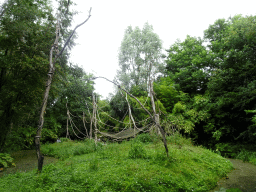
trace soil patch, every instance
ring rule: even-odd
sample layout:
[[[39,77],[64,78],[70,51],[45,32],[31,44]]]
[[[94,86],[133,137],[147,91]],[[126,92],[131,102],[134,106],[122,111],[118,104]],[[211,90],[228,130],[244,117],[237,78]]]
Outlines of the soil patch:
[[[235,169],[236,170],[233,170],[229,173],[227,178],[223,178],[219,181],[218,182],[216,188],[210,191],[210,192],[219,191],[221,187],[222,188],[228,189],[233,188],[237,188],[241,190],[243,192],[256,192],[256,166],[252,164],[247,162],[243,162],[242,160],[234,159],[227,159],[231,161]]]
[[[4,175],[17,172],[25,172],[30,171],[37,168],[37,163],[38,163],[37,159],[36,152],[35,150],[24,150],[16,152],[15,152],[10,155],[14,158],[14,162],[16,165],[16,167],[12,167],[8,168],[1,172],[0,173],[0,177],[2,177]],[[56,162],[58,159],[51,157],[44,156],[44,165]]]

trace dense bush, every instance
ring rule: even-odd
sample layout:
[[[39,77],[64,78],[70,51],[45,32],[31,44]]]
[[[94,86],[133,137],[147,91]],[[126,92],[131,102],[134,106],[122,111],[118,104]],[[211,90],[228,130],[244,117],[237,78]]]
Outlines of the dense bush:
[[[14,159],[9,155],[11,154],[4,153],[0,153],[0,168],[4,167],[5,168],[12,166],[15,166],[15,162],[14,164],[13,161]]]
[[[147,157],[146,150],[145,150],[143,145],[141,143],[137,142],[136,143],[132,143],[131,146],[131,148],[128,153],[129,158],[135,159],[140,158],[145,158]]]

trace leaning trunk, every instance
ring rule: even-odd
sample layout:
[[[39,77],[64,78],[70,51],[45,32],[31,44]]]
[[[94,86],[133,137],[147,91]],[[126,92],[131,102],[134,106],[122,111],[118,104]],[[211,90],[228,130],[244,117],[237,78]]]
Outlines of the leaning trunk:
[[[38,171],[41,172],[42,170],[44,157],[41,153],[40,148],[40,142],[41,134],[44,122],[44,116],[47,104],[47,102],[51,85],[54,73],[54,67],[52,66],[49,71],[48,75],[48,79],[46,85],[45,94],[44,92],[44,97],[40,113],[39,122],[38,128],[37,131],[35,138],[35,144],[38,161]]]
[[[46,109],[48,98],[54,74],[55,69],[54,67],[54,63],[56,63],[52,61],[52,57],[54,49],[58,47],[59,31],[60,31],[59,18],[57,19],[56,32],[56,38],[54,43],[50,51],[49,66],[48,79],[47,77],[46,88],[44,94],[44,96],[42,106],[40,112],[39,122],[37,132],[35,138],[35,144],[38,161],[38,171],[41,172],[42,170],[44,157],[41,153],[40,148],[40,142],[41,134],[44,122],[44,116]]]

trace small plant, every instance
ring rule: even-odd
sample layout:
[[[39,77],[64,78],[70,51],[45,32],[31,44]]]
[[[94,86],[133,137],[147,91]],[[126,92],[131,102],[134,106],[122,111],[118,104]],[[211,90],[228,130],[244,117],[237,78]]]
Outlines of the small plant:
[[[97,171],[99,167],[99,163],[97,158],[93,157],[94,158],[90,161],[89,166],[89,168],[90,170]]]
[[[61,142],[66,142],[70,141],[70,139],[63,137],[60,138]]]
[[[138,141],[144,143],[148,143],[153,142],[154,138],[153,139],[154,136],[147,133],[144,133],[139,135],[133,140]]]
[[[169,136],[166,138],[168,143],[169,144],[184,145],[184,144],[189,145],[193,145],[191,141],[191,139],[187,139],[183,137],[182,136],[180,133],[177,132],[175,133],[170,136]]]
[[[13,164],[13,160],[15,160],[9,155],[11,154],[4,153],[0,153],[0,168],[4,167],[5,168],[12,166],[16,166],[14,162]]]
[[[138,158],[146,158],[146,151],[141,143],[135,143],[131,145],[131,148],[128,154],[129,158],[135,159]]]
[[[243,160],[243,162],[249,162],[250,160],[251,153],[250,152],[243,149],[237,156],[236,158],[239,159]]]
[[[216,153],[221,154],[221,156],[226,157],[233,157],[235,155],[234,150],[234,148],[232,144],[230,143],[220,143],[216,144]]]

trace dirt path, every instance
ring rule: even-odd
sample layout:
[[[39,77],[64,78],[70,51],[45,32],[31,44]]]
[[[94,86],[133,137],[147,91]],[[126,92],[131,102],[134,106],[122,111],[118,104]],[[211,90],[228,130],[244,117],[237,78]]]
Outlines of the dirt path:
[[[216,188],[210,191],[210,192],[219,191],[221,187],[225,188],[226,189],[235,188],[239,188],[241,191],[246,192],[256,192],[256,166],[250,163],[245,162],[245,163],[241,160],[233,159],[229,159],[233,164],[235,169],[236,170],[234,170],[228,174],[228,178],[224,178],[219,181]]]
[[[22,151],[14,152],[14,153],[10,155],[14,158],[14,162],[16,165],[16,167],[13,167],[5,169],[3,172],[0,172],[0,177],[1,177],[6,174],[18,172],[18,171],[23,172],[30,171],[36,168],[37,168],[37,162],[36,151],[34,150],[24,150]],[[44,165],[58,161],[57,160],[56,158],[50,157],[45,156],[44,161]]]

